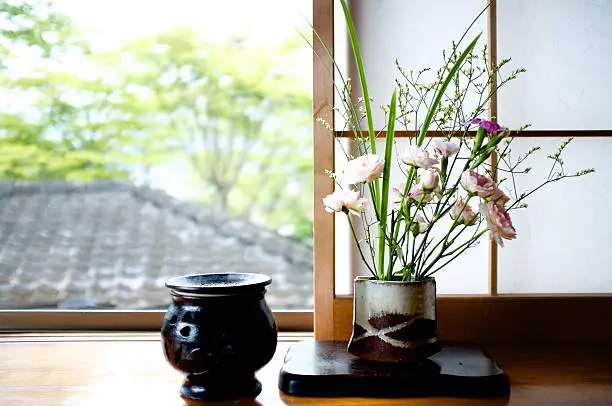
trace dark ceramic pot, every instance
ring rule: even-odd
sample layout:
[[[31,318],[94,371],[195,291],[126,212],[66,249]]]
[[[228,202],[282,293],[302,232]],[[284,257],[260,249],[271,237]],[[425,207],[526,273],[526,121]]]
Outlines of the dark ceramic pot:
[[[363,359],[374,361],[408,363],[422,360],[441,351],[437,339],[436,302],[436,285],[433,277],[417,282],[389,281],[376,280],[369,277],[356,277],[354,285],[354,310],[353,331],[348,347],[349,352]]]
[[[164,318],[161,331],[164,354],[170,364],[188,375],[179,392],[184,397],[197,400],[224,400],[248,397],[255,398],[261,391],[261,384],[255,377],[255,372],[270,361],[275,351],[277,342],[277,331],[274,317],[264,298],[266,287],[272,282],[269,276],[259,274],[237,273],[184,275],[168,280],[165,285],[170,289],[172,301]]]

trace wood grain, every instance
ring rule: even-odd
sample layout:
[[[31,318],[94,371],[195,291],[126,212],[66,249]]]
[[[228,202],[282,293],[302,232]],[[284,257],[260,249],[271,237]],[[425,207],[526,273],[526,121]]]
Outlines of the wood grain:
[[[334,216],[325,212],[321,202],[324,196],[333,192],[334,184],[324,170],[334,170],[334,145],[335,139],[321,123],[316,121],[321,118],[334,129],[334,116],[333,112],[334,100],[333,75],[334,69],[333,63],[327,56],[323,42],[333,56],[334,49],[334,39],[333,30],[334,8],[332,0],[313,0],[313,28],[318,35],[313,38],[313,110],[314,183],[314,207],[313,211],[314,239],[314,304],[315,312],[314,327],[315,335],[320,339],[331,339],[333,334],[334,269]]]
[[[568,295],[564,296],[546,295],[500,295],[496,296],[439,296],[437,301],[438,335],[442,341],[472,341],[482,343],[510,342],[515,343],[544,342],[589,342],[612,343],[612,299],[612,295]],[[351,297],[337,297],[334,302],[334,336],[336,340],[347,340],[351,335],[353,306]]]
[[[497,39],[497,5],[496,1],[490,1],[488,5],[487,14],[487,28],[488,38],[487,45],[489,72],[496,70],[497,60],[497,50],[498,46]],[[498,291],[498,249],[497,242],[489,238],[488,243],[489,247],[488,264],[489,294],[493,296],[497,295]],[[498,117],[498,107],[497,74],[489,76],[489,91],[488,116],[496,121]],[[497,182],[497,169],[498,159],[496,150],[493,150],[489,158],[493,180]]]
[[[77,310],[0,310],[0,331],[24,331],[31,330],[35,331],[48,330],[93,330],[98,331],[103,330],[122,331],[156,331],[160,329],[166,310],[146,310],[142,311],[130,310],[95,310],[91,311]],[[278,328],[285,331],[313,331],[313,311],[274,311],[274,315]]]
[[[138,335],[139,341],[115,340],[116,336],[100,334],[97,341],[83,341],[77,336],[52,337],[57,341],[43,342],[18,342],[18,335],[4,336],[0,346],[0,406],[35,405],[53,406],[58,405],[88,406],[157,405],[167,406],[204,403],[186,403],[177,395],[182,379],[181,374],[170,367],[163,357],[158,334]],[[263,393],[253,402],[234,402],[230,404],[273,405],[452,405],[609,405],[612,398],[612,349],[606,345],[588,345],[494,346],[488,347],[489,353],[498,360],[511,378],[512,388],[510,397],[498,399],[462,399],[440,398],[405,399],[301,398],[284,395],[277,388],[278,373],[291,342],[281,340],[275,358],[257,374],[263,385]]]
[[[524,130],[519,133],[515,131],[511,131],[509,136],[521,138],[566,138],[570,137],[581,138],[594,138],[599,137],[601,138],[612,137],[612,130],[581,130],[577,129],[553,130],[543,130]],[[418,132],[411,130],[397,130],[393,133],[395,138],[417,137]],[[339,138],[355,138],[353,131],[345,131],[337,130],[334,135]],[[450,133],[439,131],[427,131],[427,137],[447,137]],[[375,131],[376,138],[386,138],[386,130]],[[361,135],[367,139],[369,135],[368,130],[362,130]],[[475,136],[476,131],[474,130],[467,133],[468,136]]]

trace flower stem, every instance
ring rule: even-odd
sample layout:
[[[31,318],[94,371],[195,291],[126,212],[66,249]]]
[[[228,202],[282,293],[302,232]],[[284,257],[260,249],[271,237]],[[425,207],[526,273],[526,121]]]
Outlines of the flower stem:
[[[455,250],[448,254],[444,256],[440,256],[433,261],[430,265],[423,273],[423,277],[429,277],[438,271],[451,262],[464,252],[471,247],[471,244],[478,240],[484,233],[488,231],[488,228],[487,228],[473,237],[465,243],[460,246]],[[428,273],[427,271],[439,260],[446,256],[451,255],[459,249],[462,249],[458,253],[451,258],[433,271]]]
[[[377,278],[377,274],[370,266],[365,258],[355,231],[352,222],[350,218],[350,214],[349,213],[345,213],[349,224],[354,242],[357,248],[360,255],[361,259],[368,269],[372,275],[376,278]]]
[[[385,246],[387,238],[387,217],[391,167],[394,133],[394,128],[396,113],[396,105],[397,93],[395,89],[390,102],[388,127],[386,136],[385,159],[383,174],[383,181],[382,194],[380,197],[380,213],[378,249],[379,259],[378,272],[382,274],[384,280],[390,280],[392,275],[391,269],[385,274],[384,270],[385,264]],[[391,256],[388,261],[391,263]]]

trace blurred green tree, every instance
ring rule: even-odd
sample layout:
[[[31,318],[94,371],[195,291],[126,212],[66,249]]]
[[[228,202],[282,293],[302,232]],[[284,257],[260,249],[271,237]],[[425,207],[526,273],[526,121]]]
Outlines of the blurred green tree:
[[[90,53],[88,47],[68,17],[55,13],[48,2],[23,2],[0,3],[0,55],[2,62],[0,75],[0,176],[10,179],[23,180],[67,179],[71,180],[125,178],[129,173],[120,166],[111,153],[111,148],[121,140],[107,129],[112,125],[105,119],[104,110],[112,110],[107,101],[114,89],[104,85],[100,79],[87,73]],[[67,55],[70,60],[70,66],[66,65]]]
[[[305,43],[297,36],[273,48],[250,43],[247,36],[221,42],[203,40],[193,29],[179,28],[133,40],[120,50],[94,54],[69,17],[54,12],[50,2],[13,1],[0,4],[0,177],[10,179],[58,179],[77,180],[100,179],[126,179],[137,170],[146,173],[155,166],[187,161],[193,173],[194,185],[203,204],[212,205],[229,213],[274,228],[286,226],[299,238],[309,238],[312,233],[312,181],[311,98],[308,84],[297,69],[299,50]]]
[[[222,43],[202,40],[191,28],[177,28],[158,35],[135,40],[120,51],[123,64],[105,64],[115,67],[126,79],[133,92],[139,94],[150,108],[151,116],[146,120],[159,128],[167,127],[166,134],[175,134],[166,138],[168,150],[180,150],[187,158],[198,180],[197,185],[202,200],[234,215],[275,227],[292,224],[296,236],[305,237],[312,235],[312,181],[311,98],[309,86],[295,68],[302,40],[297,36],[274,48],[253,45],[245,38],[234,38]]]

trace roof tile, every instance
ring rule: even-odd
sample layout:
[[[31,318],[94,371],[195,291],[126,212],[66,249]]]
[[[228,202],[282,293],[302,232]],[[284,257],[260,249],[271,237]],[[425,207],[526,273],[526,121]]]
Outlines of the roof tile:
[[[62,182],[0,182],[0,308],[33,308],[40,307],[77,308],[109,307],[120,308],[164,308],[170,299],[163,282],[168,278],[182,274],[214,272],[252,272],[270,274],[273,279],[267,298],[271,306],[278,308],[307,308],[312,306],[312,247],[239,219],[233,219],[211,209],[176,200],[159,191],[115,181],[96,181],[84,183]]]

